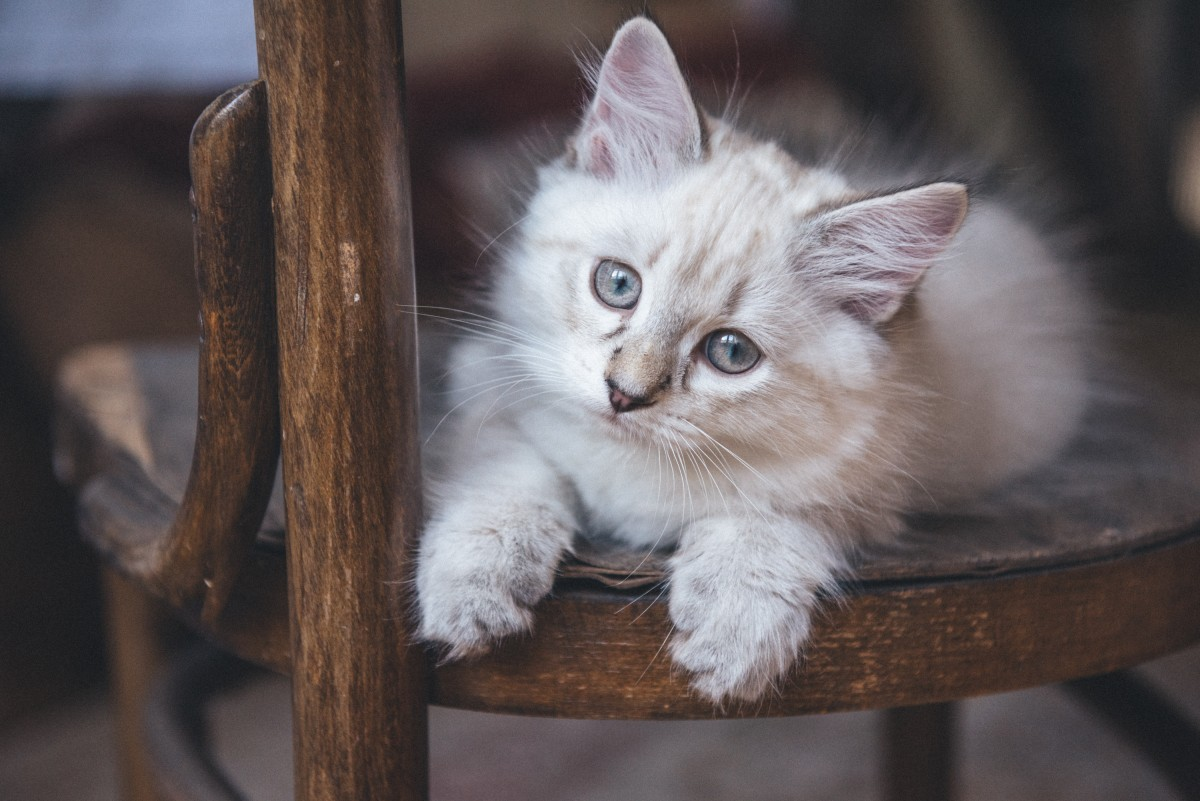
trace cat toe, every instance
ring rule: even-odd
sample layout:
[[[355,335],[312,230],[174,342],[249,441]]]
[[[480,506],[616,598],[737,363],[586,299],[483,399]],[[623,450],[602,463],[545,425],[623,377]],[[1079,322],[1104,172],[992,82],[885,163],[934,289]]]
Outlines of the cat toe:
[[[554,576],[555,562],[526,558],[525,552],[491,536],[464,535],[465,545],[441,540],[456,547],[429,548],[422,553],[417,572],[417,598],[420,615],[418,638],[442,648],[444,661],[453,661],[483,654],[504,638],[532,630],[534,618],[532,608],[549,592]]]
[[[791,659],[766,658],[762,655],[740,650],[730,642],[719,642],[703,636],[684,635],[674,638],[671,647],[673,662],[687,672],[691,689],[708,701],[718,706],[730,701],[751,702],[758,701],[773,690],[783,671],[779,669],[780,662],[790,666]]]
[[[441,649],[440,662],[450,662],[477,657],[487,653],[502,638],[530,630],[533,623],[533,616],[530,610],[514,602],[512,598],[486,597],[480,594],[468,595],[440,603],[427,603],[423,608],[418,636],[423,641]]]
[[[670,615],[677,631],[669,646],[674,663],[688,673],[691,685],[696,692],[717,705],[727,701],[754,702],[772,692],[789,673],[809,635],[810,597],[801,594],[787,602],[774,593],[736,591],[726,585],[711,595],[704,590],[713,586],[710,582],[692,582],[686,573],[677,576],[670,601]]]

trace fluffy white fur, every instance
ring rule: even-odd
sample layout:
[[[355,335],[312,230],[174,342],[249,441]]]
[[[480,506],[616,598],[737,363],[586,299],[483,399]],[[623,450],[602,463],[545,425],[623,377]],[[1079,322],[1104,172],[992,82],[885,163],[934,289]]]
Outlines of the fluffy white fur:
[[[471,331],[452,355],[453,409],[430,444],[440,465],[416,575],[422,635],[455,658],[482,652],[504,636],[527,630],[574,536],[600,532],[641,548],[672,548],[668,609],[675,628],[669,651],[700,693],[713,700],[758,698],[786,673],[806,643],[818,594],[831,589],[858,544],[897,533],[903,512],[936,508],[994,485],[1054,455],[1074,429],[1087,395],[1081,348],[1087,304],[1037,232],[997,202],[968,202],[962,184],[938,182],[885,193],[859,191],[838,172],[799,164],[774,143],[755,140],[696,110],[665,39],[650,22],[634,18],[619,31],[599,72],[595,96],[565,157],[545,168],[491,294],[489,316],[462,318]],[[637,271],[643,285],[635,307],[625,311],[605,305],[593,291],[593,273],[601,259],[616,259]],[[716,330],[736,330],[756,344],[761,360],[744,374],[723,374],[704,357],[706,336]],[[613,387],[646,403],[627,411],[614,411]]]

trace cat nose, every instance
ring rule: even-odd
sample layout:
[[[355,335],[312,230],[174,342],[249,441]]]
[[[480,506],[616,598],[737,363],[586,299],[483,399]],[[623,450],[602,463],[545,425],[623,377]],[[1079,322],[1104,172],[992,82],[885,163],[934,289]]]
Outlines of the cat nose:
[[[625,392],[611,379],[606,379],[606,383],[609,388],[609,401],[615,413],[623,413],[641,407],[647,406],[652,403],[652,399],[645,396],[632,395]]]

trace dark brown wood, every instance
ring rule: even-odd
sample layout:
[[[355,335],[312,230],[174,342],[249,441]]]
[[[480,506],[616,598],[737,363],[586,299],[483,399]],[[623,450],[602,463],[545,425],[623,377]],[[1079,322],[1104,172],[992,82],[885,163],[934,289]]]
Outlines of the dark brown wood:
[[[205,644],[197,643],[174,656],[147,688],[142,718],[146,739],[146,756],[153,768],[153,779],[159,801],[248,801],[220,767],[212,751],[207,722],[209,703],[218,694],[244,680],[248,672],[246,664]]]
[[[191,419],[175,413],[155,418],[177,442],[168,452],[154,452],[146,435],[145,419],[159,410],[145,406],[155,396],[139,383],[153,371],[136,368],[119,349],[99,348],[64,372],[63,386],[88,386],[93,377],[106,373],[120,391],[98,396],[79,418],[88,422],[62,434],[58,460],[61,475],[76,482],[118,467],[143,473],[142,481],[176,503],[168,536],[92,540],[120,570],[186,613],[214,624],[222,611],[261,524],[271,488],[279,451],[277,373],[274,331],[269,160],[266,149],[265,100],[262,84],[252,83],[226,92],[208,107],[195,126],[192,141],[196,269],[201,299],[201,330],[198,381],[183,384],[200,396],[185,406]],[[87,448],[84,441],[122,442],[122,447]],[[63,389],[64,405],[69,407],[75,396]]]
[[[103,575],[107,617],[108,655],[112,675],[111,689],[116,715],[118,759],[121,796],[124,801],[159,801],[154,774],[146,749],[150,737],[143,726],[142,712],[152,677],[167,661],[161,631],[169,614],[166,607],[128,579],[108,569]]]
[[[240,578],[224,612],[218,620],[210,623],[201,620],[196,607],[177,609],[177,613],[211,640],[224,646],[248,661],[283,671],[290,665],[290,643],[287,616],[286,576],[282,553],[255,549],[242,567]],[[93,479],[85,486],[80,499],[80,525],[90,540],[107,548],[101,552],[119,566],[120,553],[135,553],[147,543],[166,537],[178,505],[154,488],[139,469],[127,463],[124,469],[115,469]]]
[[[1183,715],[1177,707],[1145,680],[1129,671],[1119,671],[1114,673],[1074,680],[1066,684],[1067,689],[1115,728],[1123,737],[1154,765],[1183,799],[1200,801],[1200,727]]]
[[[989,524],[988,547],[1005,554],[1004,570],[957,573],[975,530],[971,518],[951,518],[938,528],[949,541],[945,563],[920,576],[882,577],[846,586],[844,602],[831,605],[818,627],[807,663],[778,697],[752,709],[726,709],[725,714],[790,714],[929,703],[1052,682],[1129,666],[1200,641],[1200,533],[1180,520],[1200,519],[1200,492],[1186,490],[1187,461],[1147,445],[1144,454],[1122,453],[1129,460],[1101,473],[1086,473],[1040,530],[1023,511],[1008,519],[999,511]],[[673,673],[661,645],[670,627],[662,603],[575,580],[560,582],[554,597],[537,607],[537,636],[506,643],[490,658],[438,668],[431,694],[435,702],[464,708],[584,717],[713,717],[711,706],[689,695],[684,678]],[[135,452],[142,447],[156,464],[168,464],[171,448],[187,450],[186,433],[165,414],[169,408],[186,417],[195,356],[186,348],[85,352],[67,365],[63,387],[64,409],[94,409],[68,426],[81,459],[95,461],[105,448],[125,455],[104,457],[118,466],[84,490],[84,523],[94,541],[133,543],[166,535],[173,507],[171,499],[149,488]],[[290,670],[281,552],[262,546],[255,551],[219,625],[205,630],[247,658],[283,671]],[[119,429],[125,442],[85,431],[96,426],[97,410],[129,403],[127,384],[141,390],[136,406],[160,411],[137,436],[132,425]],[[1158,472],[1177,475],[1179,495],[1143,494],[1146,459],[1159,459]],[[1092,542],[1077,538],[1091,512],[1075,509],[1074,497],[1091,493],[1114,512],[1094,522]],[[1055,551],[1058,567],[1044,567],[1044,554]],[[174,446],[159,433],[176,429]],[[1013,529],[1007,539],[1001,535],[1006,518]],[[1162,429],[1172,439],[1179,426]]]
[[[884,798],[888,801],[949,801],[956,797],[954,771],[955,751],[954,742],[955,705],[949,703],[887,709],[883,727],[884,745]]]
[[[403,86],[400,14],[395,0],[331,3],[321,0],[258,0],[255,5],[260,71],[268,86],[275,200],[275,242],[289,601],[291,621],[296,795],[304,801],[391,799],[405,801],[427,797],[426,666],[423,650],[410,643],[409,618],[399,602],[421,518],[414,320],[406,311],[414,303],[408,166],[402,103]]]
[[[279,451],[278,393],[274,306],[270,157],[268,153],[265,85],[257,82],[225,92],[197,121],[191,138],[191,163],[195,217],[195,263],[200,296],[201,350],[198,385],[206,390],[199,397],[195,447],[188,485],[175,519],[164,558],[171,572],[168,591],[178,606],[199,601],[201,618],[210,623],[219,618],[262,521],[274,478]]]
[[[1116,412],[1095,421],[1098,439],[1120,443],[1108,451],[1080,448],[1047,470],[990,501],[988,508],[914,521],[914,527],[895,546],[877,547],[861,555],[856,583],[867,585],[904,581],[990,576],[1113,558],[1179,536],[1200,516],[1200,441],[1190,429],[1200,427],[1200,402],[1194,395],[1164,395],[1174,408],[1150,420],[1121,419]],[[186,348],[156,347],[87,349],[65,363],[60,379],[60,461],[131,464],[149,473],[145,479],[176,503],[182,496],[188,453],[195,414],[195,355]],[[618,587],[643,587],[663,579],[663,561],[638,554],[602,552],[581,542],[579,553],[588,563],[564,565],[564,576],[587,576]],[[266,527],[282,529],[282,515],[268,508]],[[94,469],[75,472],[75,484],[95,473]]]
[[[576,590],[562,592],[537,608],[537,635],[503,644],[494,654],[479,660],[441,666],[434,675],[433,702],[449,706],[487,711],[588,718],[710,718],[716,715],[777,716],[925,704],[1040,685],[1136,664],[1200,641],[1200,534],[1194,531],[1174,541],[1126,556],[1051,570],[1040,569],[993,578],[980,576],[951,581],[907,581],[850,588],[841,603],[831,605],[817,625],[806,660],[777,695],[745,708],[730,707],[719,713],[687,691],[686,678],[673,671],[662,645],[670,630],[665,604],[608,592]]]

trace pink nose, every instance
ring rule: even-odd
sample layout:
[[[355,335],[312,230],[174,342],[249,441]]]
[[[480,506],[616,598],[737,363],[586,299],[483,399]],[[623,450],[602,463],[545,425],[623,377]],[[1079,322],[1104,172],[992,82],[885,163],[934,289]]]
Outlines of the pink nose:
[[[649,401],[646,397],[631,395],[627,394],[618,387],[615,382],[610,379],[606,382],[609,387],[609,401],[615,413],[623,413],[644,406],[649,405]]]

